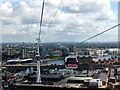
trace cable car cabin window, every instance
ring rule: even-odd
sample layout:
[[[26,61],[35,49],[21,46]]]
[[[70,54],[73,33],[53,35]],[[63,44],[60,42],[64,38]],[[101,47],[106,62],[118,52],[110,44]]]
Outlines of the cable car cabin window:
[[[77,58],[67,58],[67,60],[65,64],[78,64],[77,60],[75,59]]]

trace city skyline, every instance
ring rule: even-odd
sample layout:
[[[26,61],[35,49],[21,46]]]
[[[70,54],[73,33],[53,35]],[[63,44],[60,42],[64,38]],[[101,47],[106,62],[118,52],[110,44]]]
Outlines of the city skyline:
[[[70,3],[69,0],[45,0],[45,6],[43,20],[41,38],[42,42],[80,42],[90,37],[107,29],[117,24],[118,24],[118,2],[114,0],[105,0],[107,1],[101,0],[91,0],[87,1],[81,0],[72,0]],[[2,15],[0,17],[2,17],[2,22],[1,26],[2,32],[2,41],[0,42],[36,42],[36,40],[35,40],[38,36],[39,27],[39,23],[41,11],[42,1],[36,0],[17,0],[13,0],[13,2],[8,0],[3,0],[0,10],[1,13],[2,11]],[[118,41],[118,27],[114,29],[101,35],[89,41],[93,42],[97,42],[95,41],[102,42],[107,42]],[[56,15],[53,13],[55,13],[58,8]],[[58,7],[60,4],[61,3],[59,10]],[[51,24],[49,23],[53,20]],[[54,16],[55,15],[55,18],[53,18]]]

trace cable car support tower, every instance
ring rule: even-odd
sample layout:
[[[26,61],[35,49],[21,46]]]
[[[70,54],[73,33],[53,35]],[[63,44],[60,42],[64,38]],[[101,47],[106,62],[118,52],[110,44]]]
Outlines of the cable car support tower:
[[[41,83],[41,74],[40,61],[41,60],[40,51],[41,37],[41,29],[43,16],[44,4],[44,0],[43,1],[42,6],[42,10],[41,15],[40,24],[39,35],[37,39],[36,38],[37,42],[37,53],[36,57],[37,63],[37,72],[36,81],[37,83]]]

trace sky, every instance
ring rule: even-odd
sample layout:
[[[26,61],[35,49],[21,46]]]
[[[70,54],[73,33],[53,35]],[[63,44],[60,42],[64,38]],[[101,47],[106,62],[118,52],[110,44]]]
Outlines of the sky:
[[[118,24],[118,0],[45,0],[45,6],[43,15],[43,19],[41,37],[41,41],[44,42],[80,42],[107,29],[117,24]],[[1,1],[0,10],[1,14],[0,15],[1,24],[0,22],[0,30],[3,32],[0,32],[1,38],[0,42],[36,42],[36,38],[38,38],[39,26],[41,12],[42,0],[0,0]],[[103,35],[97,37],[90,40],[88,41],[91,42],[109,42],[118,41],[118,28],[116,28],[112,30],[103,34]],[[55,16],[56,9],[57,10],[61,2],[61,5],[58,11]],[[49,23],[53,20],[52,24]]]

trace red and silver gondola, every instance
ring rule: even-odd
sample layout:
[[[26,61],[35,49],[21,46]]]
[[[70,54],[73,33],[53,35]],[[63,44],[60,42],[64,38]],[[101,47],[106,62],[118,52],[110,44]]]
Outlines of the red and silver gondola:
[[[65,67],[68,68],[74,69],[78,67],[78,61],[77,56],[72,55],[74,56],[72,56],[71,54],[69,57],[68,55],[65,59]]]

